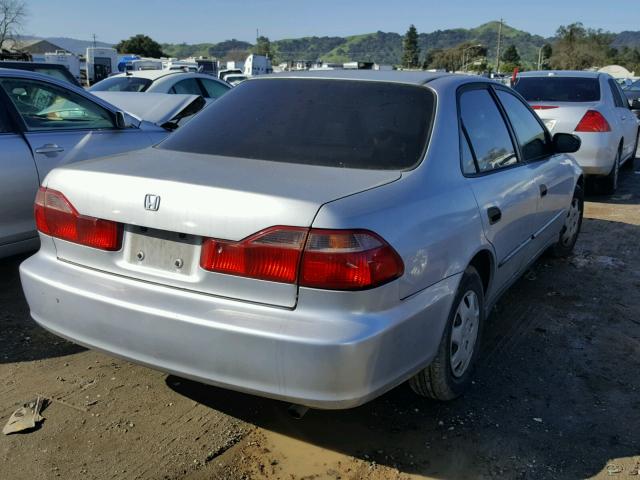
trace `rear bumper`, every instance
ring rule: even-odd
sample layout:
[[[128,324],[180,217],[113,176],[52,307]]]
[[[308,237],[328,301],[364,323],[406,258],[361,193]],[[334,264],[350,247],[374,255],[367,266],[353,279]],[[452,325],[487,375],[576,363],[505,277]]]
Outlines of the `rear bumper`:
[[[21,264],[20,271],[23,287],[34,319],[45,328],[72,341],[154,368],[213,385],[319,408],[349,408],[368,401],[405,380],[432,360],[436,352],[460,275],[455,275],[404,300],[371,313],[363,310],[359,295],[373,295],[381,299],[398,294],[396,282],[368,292],[332,293],[333,302],[328,302],[328,292],[301,289],[298,305],[294,310],[242,302],[177,289],[105,273],[58,260],[53,253],[42,250]]]
[[[573,133],[579,136],[582,142],[579,151],[573,155],[577,162],[582,168],[586,175],[607,175],[611,172],[619,144],[619,139],[615,139],[612,133]]]

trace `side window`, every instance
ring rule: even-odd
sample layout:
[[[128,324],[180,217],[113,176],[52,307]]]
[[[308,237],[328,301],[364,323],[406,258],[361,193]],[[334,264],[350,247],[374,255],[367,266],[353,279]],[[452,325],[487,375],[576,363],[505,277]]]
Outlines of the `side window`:
[[[171,88],[171,93],[179,94],[200,95],[204,95],[200,87],[196,78],[189,78],[178,82]]]
[[[5,78],[0,80],[0,85],[2,86],[30,131],[65,129],[112,129],[114,125],[109,112],[91,101],[75,93],[54,85],[38,81]]]
[[[551,149],[544,129],[531,111],[524,105],[522,101],[512,94],[506,91],[498,89],[497,95],[505,110],[514,130],[521,149],[522,157],[522,161],[530,161],[546,157],[551,154]]]
[[[213,80],[203,79],[201,77],[200,81],[204,88],[207,93],[207,97],[211,98],[216,99],[220,97],[226,93],[229,89],[229,87],[219,82]]]
[[[488,90],[484,89],[476,89],[463,92],[460,97],[460,112],[463,128],[468,134],[471,149],[476,161],[479,172],[485,172],[516,164],[518,161],[513,144],[506,125],[498,108]]]
[[[617,108],[622,108],[626,107],[625,103],[621,97],[621,96],[618,90],[618,87],[614,80],[610,79],[609,78],[608,83],[613,97],[614,103]]]
[[[460,137],[462,165],[463,173],[466,174],[474,174],[478,172],[478,168],[470,148],[468,137],[466,131],[463,126],[460,132]]]
[[[0,105],[0,134],[5,133],[11,133],[12,131],[9,120],[8,113],[6,110],[6,106],[1,104]]]
[[[630,104],[628,98],[622,89],[621,85],[617,83],[616,82],[616,87],[618,91],[623,102],[623,107],[625,108],[629,108]]]

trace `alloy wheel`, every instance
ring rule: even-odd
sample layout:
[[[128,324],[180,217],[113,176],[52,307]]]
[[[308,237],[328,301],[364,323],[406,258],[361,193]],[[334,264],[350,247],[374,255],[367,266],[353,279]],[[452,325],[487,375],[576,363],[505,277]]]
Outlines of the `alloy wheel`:
[[[450,353],[450,366],[454,377],[459,378],[464,375],[470,364],[475,350],[480,319],[480,310],[478,297],[474,290],[469,290],[463,296],[459,304],[454,318],[451,332]]]

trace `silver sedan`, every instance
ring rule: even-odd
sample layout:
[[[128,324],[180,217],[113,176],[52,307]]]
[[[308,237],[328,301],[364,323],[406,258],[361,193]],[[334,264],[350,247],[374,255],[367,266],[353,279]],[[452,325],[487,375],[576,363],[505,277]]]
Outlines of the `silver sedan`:
[[[345,408],[364,403],[408,379],[417,393],[444,401],[459,396],[472,380],[485,318],[501,294],[547,249],[561,256],[571,253],[580,229],[583,207],[583,175],[569,153],[578,150],[581,141],[570,134],[551,135],[525,101],[510,89],[480,78],[419,72],[333,71],[265,76],[243,82],[155,148],[57,168],[48,175],[35,202],[35,215],[42,242],[40,251],[21,265],[21,279],[34,320],[64,338],[149,366],[211,384],[319,408]],[[229,112],[252,111],[229,121]]]
[[[38,238],[33,218],[33,201],[40,183],[51,169],[60,165],[95,157],[109,155],[147,147],[158,142],[169,134],[167,130],[120,112],[112,105],[87,93],[83,89],[45,75],[20,70],[0,69],[0,258],[38,247]]]

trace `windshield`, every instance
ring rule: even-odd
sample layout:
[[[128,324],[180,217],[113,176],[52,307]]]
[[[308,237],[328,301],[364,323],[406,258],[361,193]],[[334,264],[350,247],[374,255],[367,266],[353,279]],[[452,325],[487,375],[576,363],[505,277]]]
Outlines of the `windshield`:
[[[549,77],[521,77],[517,82],[513,88],[517,91],[529,102],[547,101],[560,102],[594,102],[600,100],[600,88],[598,78],[568,77]]]
[[[179,130],[160,144],[159,148],[195,153],[248,158],[290,163],[364,169],[407,169],[419,163],[424,151],[433,116],[435,100],[433,93],[424,87],[378,82],[308,79],[265,79],[245,81],[204,110],[185,127]],[[234,121],[229,123],[229,112],[234,112]]]
[[[142,92],[146,91],[153,81],[145,78],[130,76],[115,76],[113,77],[107,78],[97,83],[90,88],[89,91],[106,91],[129,92]]]
[[[634,82],[627,86],[623,87],[623,90],[630,91],[640,91],[640,80],[638,80]]]

